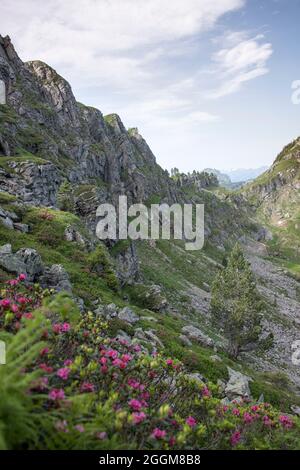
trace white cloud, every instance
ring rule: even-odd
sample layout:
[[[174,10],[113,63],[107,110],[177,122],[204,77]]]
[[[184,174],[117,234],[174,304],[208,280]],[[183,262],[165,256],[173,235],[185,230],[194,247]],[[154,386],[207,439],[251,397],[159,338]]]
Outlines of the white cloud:
[[[3,34],[10,34],[22,58],[26,60],[39,58],[59,68],[63,72],[68,68],[71,74],[73,68],[77,76],[80,72],[88,76],[92,74],[100,80],[106,79],[114,74],[119,65],[121,65],[120,75],[132,77],[132,71],[142,67],[144,61],[155,60],[158,54],[164,54],[161,44],[189,37],[212,28],[222,15],[239,8],[244,4],[244,0],[171,0],[92,0],[49,0],[45,3],[38,0],[12,0],[1,5],[0,28]],[[145,53],[146,47],[154,49]],[[131,63],[138,58],[138,64]],[[133,59],[128,54],[136,54]]]
[[[245,32],[228,33],[224,42],[231,45],[222,49],[215,53],[212,58],[215,65],[214,74],[218,77],[221,84],[213,90],[209,91],[206,95],[208,98],[215,99],[225,96],[240,90],[242,84],[246,82],[268,73],[267,63],[273,52],[271,43],[261,42],[265,39],[263,35],[259,35],[251,39],[245,39]]]

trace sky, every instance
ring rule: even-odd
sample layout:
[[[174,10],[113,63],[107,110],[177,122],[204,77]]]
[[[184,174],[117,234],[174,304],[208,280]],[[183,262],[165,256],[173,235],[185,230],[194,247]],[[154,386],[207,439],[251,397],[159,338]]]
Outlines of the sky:
[[[137,127],[149,144],[161,166],[168,169],[176,167],[185,172],[210,167],[226,170],[233,168],[254,168],[271,164],[284,145],[300,135],[300,106],[292,103],[292,83],[300,78],[299,41],[300,0],[48,0],[44,2],[37,0],[0,0],[0,34],[10,36],[22,60],[43,60],[69,81],[78,101],[98,108],[105,114],[118,113],[126,127]]]

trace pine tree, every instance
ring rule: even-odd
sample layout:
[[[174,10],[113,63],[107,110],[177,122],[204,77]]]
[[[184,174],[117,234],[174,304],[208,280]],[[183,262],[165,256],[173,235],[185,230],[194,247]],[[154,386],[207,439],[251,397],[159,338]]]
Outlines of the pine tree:
[[[229,352],[235,359],[243,348],[250,344],[258,341],[261,330],[261,318],[262,302],[256,287],[255,279],[252,273],[250,265],[245,258],[240,246],[237,244],[233,249],[225,267],[216,277],[212,287],[211,313],[215,325],[224,330],[224,334],[229,343]]]
[[[68,180],[64,179],[59,189],[57,197],[57,202],[59,209],[65,211],[70,212],[74,212],[74,202],[73,189],[71,184]]]

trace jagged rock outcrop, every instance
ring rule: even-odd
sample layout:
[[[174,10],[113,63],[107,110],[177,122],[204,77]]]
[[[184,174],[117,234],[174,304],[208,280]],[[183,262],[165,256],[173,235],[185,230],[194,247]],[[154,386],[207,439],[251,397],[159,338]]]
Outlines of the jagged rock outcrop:
[[[42,206],[54,206],[56,203],[56,196],[61,180],[58,170],[52,163],[40,160],[35,162],[25,161],[20,162],[16,161],[8,162],[6,170],[0,169],[0,186],[2,190],[21,197],[24,202]]]

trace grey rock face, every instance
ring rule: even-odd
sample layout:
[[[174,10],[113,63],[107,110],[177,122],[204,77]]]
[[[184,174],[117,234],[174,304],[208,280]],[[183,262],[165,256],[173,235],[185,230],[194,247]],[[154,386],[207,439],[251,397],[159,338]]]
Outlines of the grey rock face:
[[[62,265],[56,264],[46,268],[45,269],[43,276],[40,277],[40,281],[41,285],[45,288],[52,288],[58,291],[64,291],[71,292],[72,288],[68,273],[66,271]]]
[[[137,255],[136,248],[134,242],[131,242],[129,246],[126,250],[119,253],[116,257],[117,271],[117,275],[120,281],[122,286],[126,284],[130,284],[139,280],[140,276],[139,269],[139,263]]]
[[[52,206],[56,205],[56,196],[61,180],[59,173],[54,164],[45,162],[41,164],[35,163],[29,161],[19,162],[16,159],[8,164],[11,169],[10,177],[8,179],[6,174],[0,174],[0,183],[1,189],[6,191],[9,193],[22,197],[24,201],[35,205]]]
[[[205,346],[213,347],[214,343],[212,339],[203,333],[200,329],[195,327],[192,325],[187,325],[182,328],[182,333],[189,337],[188,338],[192,339]]]
[[[225,392],[227,397],[232,400],[238,397],[246,397],[250,398],[251,394],[249,386],[249,383],[252,379],[244,375],[239,372],[234,370],[229,367],[227,367],[229,375],[229,380],[226,385]]]

